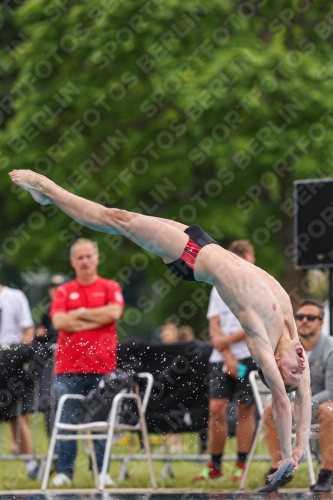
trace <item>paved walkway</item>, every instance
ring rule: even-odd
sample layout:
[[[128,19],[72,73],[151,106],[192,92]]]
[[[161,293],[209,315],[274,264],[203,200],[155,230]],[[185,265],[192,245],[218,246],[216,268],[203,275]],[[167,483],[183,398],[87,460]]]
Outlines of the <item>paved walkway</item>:
[[[239,496],[240,498],[245,495],[247,499],[251,500],[251,496],[256,497],[258,496],[256,492],[250,491],[238,492],[234,490],[224,490],[220,492],[214,491],[210,492],[199,489],[189,489],[185,488],[181,489],[163,488],[158,488],[156,491],[151,488],[107,488],[104,493],[117,494],[136,494],[140,495],[145,494],[190,494],[188,493],[207,495],[218,495],[233,494],[233,498]],[[83,495],[94,495],[100,493],[98,489],[49,489],[44,493],[48,495],[56,495],[67,494],[80,496]],[[0,495],[44,495],[39,488],[35,490],[0,490]],[[313,492],[310,492],[308,488],[283,488],[278,492],[285,494],[301,494],[308,493],[311,497]],[[265,498],[265,495],[260,495],[260,498]],[[333,500],[333,493],[332,495],[332,500]]]

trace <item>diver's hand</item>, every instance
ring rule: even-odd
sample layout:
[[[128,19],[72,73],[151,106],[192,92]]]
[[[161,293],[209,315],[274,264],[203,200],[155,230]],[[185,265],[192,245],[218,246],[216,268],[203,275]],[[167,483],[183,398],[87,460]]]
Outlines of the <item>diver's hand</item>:
[[[289,476],[291,472],[297,469],[298,469],[298,462],[292,457],[283,460],[279,462],[278,467],[279,465],[278,470],[274,473],[266,477],[273,485],[277,480],[279,480],[285,473],[288,477]]]
[[[298,464],[305,458],[306,450],[301,448],[295,447],[295,448],[292,453],[292,456],[296,463]]]

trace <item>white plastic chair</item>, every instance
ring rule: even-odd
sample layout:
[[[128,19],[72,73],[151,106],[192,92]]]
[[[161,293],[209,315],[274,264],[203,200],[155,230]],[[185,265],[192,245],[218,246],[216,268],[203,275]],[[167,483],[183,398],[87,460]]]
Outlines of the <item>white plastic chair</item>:
[[[105,487],[105,479],[109,466],[109,461],[113,436],[115,432],[126,430],[131,431],[141,431],[150,472],[151,481],[153,488],[157,487],[154,471],[145,417],[146,410],[150,396],[153,384],[153,376],[149,373],[139,373],[138,377],[142,379],[146,379],[146,386],[142,398],[139,394],[125,393],[119,393],[114,397],[108,419],[107,421],[97,422],[93,422],[85,424],[69,424],[61,423],[62,410],[65,403],[68,399],[84,400],[85,396],[72,394],[62,396],[59,401],[46,462],[42,483],[41,490],[46,491],[53,457],[57,440],[87,440],[91,455],[95,485],[100,491],[104,491]],[[134,425],[122,424],[118,422],[118,412],[120,408],[120,403],[124,400],[135,400],[137,404],[139,417],[137,424]],[[93,440],[102,440],[106,439],[106,445],[101,474],[99,478]],[[73,431],[73,434],[60,434],[61,430]]]
[[[243,477],[240,484],[239,489],[243,490],[245,487],[250,467],[253,459],[256,458],[255,453],[263,428],[263,421],[264,407],[271,399],[271,392],[263,383],[260,379],[257,371],[252,371],[249,375],[249,379],[254,396],[255,402],[259,415],[259,419],[246,464]],[[307,446],[306,457],[311,485],[316,483],[310,446],[308,442]],[[311,431],[317,430],[317,425],[311,426]],[[293,433],[291,438],[295,439],[295,434]],[[270,458],[268,455],[268,461]]]

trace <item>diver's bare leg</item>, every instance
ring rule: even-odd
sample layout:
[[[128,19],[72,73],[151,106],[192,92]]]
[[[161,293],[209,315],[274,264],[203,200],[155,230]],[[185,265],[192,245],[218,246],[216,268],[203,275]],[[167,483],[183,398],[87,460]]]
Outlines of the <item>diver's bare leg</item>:
[[[35,200],[42,204],[54,203],[64,212],[79,223],[95,230],[108,233],[124,235],[141,247],[161,256],[165,262],[171,262],[180,257],[189,238],[180,228],[180,226],[188,227],[178,223],[168,223],[162,219],[113,208],[108,208],[70,193],[44,176],[28,170],[14,170],[9,174],[12,181],[31,193]]]
[[[183,224],[177,221],[171,220],[170,219],[158,218],[158,220],[159,220],[170,225],[171,225],[176,228],[184,232],[188,225]]]

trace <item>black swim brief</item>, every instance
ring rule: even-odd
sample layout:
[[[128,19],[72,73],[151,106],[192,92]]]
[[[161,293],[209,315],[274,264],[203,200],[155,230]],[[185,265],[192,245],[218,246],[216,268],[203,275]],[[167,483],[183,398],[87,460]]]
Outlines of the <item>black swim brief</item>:
[[[192,225],[185,229],[185,233],[189,235],[189,239],[183,252],[179,259],[168,264],[166,264],[173,274],[182,279],[188,281],[195,281],[194,274],[194,267],[195,261],[200,250],[205,246],[209,244],[219,244],[207,234],[203,230],[199,225]]]

